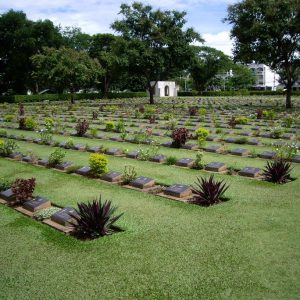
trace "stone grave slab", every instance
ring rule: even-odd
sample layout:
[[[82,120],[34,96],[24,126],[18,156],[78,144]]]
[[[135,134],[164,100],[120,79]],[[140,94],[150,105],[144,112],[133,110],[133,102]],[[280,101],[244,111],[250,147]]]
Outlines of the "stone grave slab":
[[[67,143],[65,142],[60,142],[59,145],[59,147],[65,148]]]
[[[267,138],[271,138],[271,134],[269,133],[263,133],[259,135],[262,137]]]
[[[74,147],[74,149],[80,151],[84,151],[86,148],[87,147],[83,144],[76,144]]]
[[[51,220],[61,225],[65,226],[69,225],[72,219],[71,215],[69,214],[76,214],[76,212],[74,208],[70,207],[66,207],[52,215],[51,218]]]
[[[241,176],[252,177],[256,177],[260,175],[261,169],[253,167],[247,167],[243,168],[243,169],[239,171],[239,175]]]
[[[261,143],[261,141],[257,139],[251,139],[250,141],[249,139],[247,143],[250,145],[260,145]]]
[[[87,150],[90,152],[96,153],[100,152],[100,150],[104,147],[102,146],[94,146],[92,147],[91,147]]]
[[[43,141],[39,138],[36,138],[32,141],[37,144],[41,144],[42,142]]]
[[[98,134],[97,133],[96,138],[100,139],[104,139],[106,137],[102,134]]]
[[[297,155],[293,157],[292,161],[296,163],[300,163],[300,155]]]
[[[210,145],[212,146],[205,147],[204,150],[208,152],[218,153],[222,153],[224,150],[222,146],[216,145]]]
[[[242,125],[237,125],[236,124],[235,129],[243,129],[245,127]]]
[[[23,156],[22,153],[18,152],[13,152],[15,153],[10,154],[9,157],[16,160],[21,160]]]
[[[227,138],[224,140],[228,143],[236,143],[237,139],[238,138],[230,137],[228,138]]]
[[[261,158],[268,159],[273,159],[275,157],[276,153],[271,151],[265,151],[257,155]]]
[[[51,206],[51,202],[47,199],[39,196],[33,200],[27,201],[23,204],[23,208],[31,212],[35,212],[41,209],[47,208]]]
[[[29,136],[27,136],[26,138],[25,136],[25,141],[28,142],[33,142],[33,138]]]
[[[162,146],[167,147],[171,147],[172,146],[172,142],[165,142],[161,144]]]
[[[183,145],[183,147],[182,148],[190,150],[195,150],[199,148],[198,145],[194,144],[191,144],[190,143]]]
[[[29,156],[24,156],[22,159],[22,161],[30,163],[35,161],[35,159],[33,157]]]
[[[219,139],[219,137],[215,135],[212,135],[208,136],[206,140],[209,141],[218,141]]]
[[[287,140],[291,140],[295,139],[295,135],[293,134],[284,134],[283,133],[282,138]]]
[[[60,170],[66,170],[72,166],[72,162],[64,162],[62,163],[57,165],[54,167]]]
[[[192,167],[195,161],[196,160],[194,160],[190,158],[181,158],[183,159],[179,159],[176,163],[177,166],[186,167]]]
[[[44,166],[48,166],[49,162],[48,159],[41,159],[39,160],[38,161],[38,165]]]
[[[132,151],[130,152],[126,155],[128,158],[137,159],[139,155],[139,151]]]
[[[191,195],[192,195],[192,191],[191,187],[187,185],[176,184],[169,187],[168,187],[164,190],[164,194],[172,196],[178,198],[182,198],[187,197]]]
[[[155,156],[151,158],[151,161],[159,163],[162,163],[166,161],[167,157],[164,155],[155,155]]]
[[[118,136],[115,136],[108,138],[113,141],[117,141],[120,142],[124,140],[120,137]]]
[[[122,154],[122,150],[118,148],[112,148],[110,150],[109,148],[106,152],[108,155],[112,155],[117,156]]]
[[[155,185],[155,180],[151,178],[142,176],[141,176],[139,177],[138,177],[129,184],[132,186],[140,189],[144,189],[152,187]]]
[[[227,168],[226,164],[225,164],[221,162],[212,162],[210,163],[205,166],[205,170],[209,171],[218,172],[222,172],[227,170]]]
[[[91,168],[86,166],[85,166],[83,167],[82,167],[76,170],[75,173],[80,174],[78,175],[86,176],[90,174],[91,170]]]
[[[252,132],[241,132],[240,135],[245,136],[251,136],[252,134]]]
[[[101,176],[101,179],[109,182],[120,182],[122,179],[122,173],[114,171],[110,171],[112,172],[109,172]]]
[[[1,198],[6,201],[9,202],[15,201],[15,197],[12,191],[12,189],[8,189],[6,190],[1,192],[0,194],[0,198]]]
[[[240,156],[245,156],[249,155],[249,150],[247,149],[241,148],[238,148],[230,150],[230,154]]]

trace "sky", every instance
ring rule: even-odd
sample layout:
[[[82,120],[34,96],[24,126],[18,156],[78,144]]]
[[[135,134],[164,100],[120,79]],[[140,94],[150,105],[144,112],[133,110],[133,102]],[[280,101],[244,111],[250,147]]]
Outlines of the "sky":
[[[18,0],[10,1],[0,0],[0,14],[4,13],[10,9],[21,10],[26,13],[27,17],[32,20],[45,19],[50,19],[55,25],[80,27],[83,32],[91,34],[113,32],[109,25],[117,19],[122,17],[118,14],[120,10],[120,4],[125,3],[129,4],[134,1],[102,0]],[[187,12],[186,18],[188,27],[193,27],[204,39],[206,45],[222,50],[226,54],[231,55],[232,44],[229,35],[230,29],[230,25],[222,23],[222,20],[226,15],[228,5],[238,1],[235,0],[153,0],[149,1],[141,1],[145,4],[150,4],[155,9],[159,8],[163,10],[171,10],[173,9]]]

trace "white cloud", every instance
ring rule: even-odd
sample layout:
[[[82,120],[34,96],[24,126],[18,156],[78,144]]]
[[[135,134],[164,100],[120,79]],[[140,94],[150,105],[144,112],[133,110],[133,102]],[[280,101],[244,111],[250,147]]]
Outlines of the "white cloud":
[[[98,32],[104,32],[111,31],[110,24],[117,18],[121,3],[125,2],[129,4],[133,2],[133,0],[82,0],[84,1],[72,0],[16,0],[12,1],[0,1],[0,13],[7,11],[9,9],[22,10],[27,14],[28,18],[35,20],[40,19],[51,19],[56,25],[60,24],[63,26],[76,26],[81,27],[83,31],[92,34]],[[207,4],[207,0],[153,0],[148,2],[156,8],[161,7],[162,9],[195,10],[201,6],[200,10],[205,10]],[[210,0],[209,5],[228,4],[234,2],[234,0]]]
[[[230,39],[230,32],[228,31],[224,31],[214,34],[208,33],[202,34],[202,38],[203,37],[205,41],[205,45],[215,48],[222,51],[226,54],[231,56],[232,54],[232,46],[233,48],[232,42]]]

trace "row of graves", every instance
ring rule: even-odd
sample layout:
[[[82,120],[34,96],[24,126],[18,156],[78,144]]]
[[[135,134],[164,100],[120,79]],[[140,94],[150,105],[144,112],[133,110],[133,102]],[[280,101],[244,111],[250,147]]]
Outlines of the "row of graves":
[[[196,150],[201,149],[208,152],[227,154],[245,157],[253,156],[251,152],[255,148],[255,152],[261,150],[259,153],[255,153],[255,156],[266,159],[273,159],[276,153],[271,148],[278,147],[285,145],[290,142],[294,147],[298,147],[299,125],[295,124],[287,128],[283,128],[282,132],[277,133],[274,123],[279,122],[284,118],[284,113],[278,114],[278,120],[272,121],[250,118],[246,110],[240,110],[238,114],[244,117],[248,116],[249,120],[246,125],[241,125],[229,126],[232,116],[230,111],[220,110],[216,116],[207,115],[200,120],[198,116],[180,116],[176,122],[175,128],[184,127],[189,128],[191,141],[182,146],[189,150]],[[93,136],[87,131],[83,136],[90,138],[94,138],[119,142],[140,143],[148,144],[155,143],[169,148],[172,144],[170,137],[172,130],[165,119],[162,113],[156,115],[155,121],[150,124],[148,120],[142,119],[135,119],[134,116],[122,111],[112,114],[105,112],[101,112],[97,113],[97,118],[81,109],[80,115],[71,116],[67,113],[56,115],[55,120],[62,122],[64,129],[58,131],[59,134],[76,136],[76,123],[71,122],[71,117],[76,119],[86,119],[89,123],[89,127],[97,130],[97,134]],[[195,132],[199,128],[208,128],[209,134],[206,140],[205,146],[199,146],[196,139]],[[126,137],[122,136],[114,127],[108,131],[106,122],[116,124],[121,121],[126,132]],[[13,122],[7,123],[2,120],[0,125],[4,128],[17,128],[18,124]],[[137,140],[135,136],[142,132],[147,132],[148,137],[143,140]],[[43,121],[47,114],[45,112],[39,115],[40,126],[43,127]],[[240,145],[235,148],[227,149],[228,144],[233,145]],[[299,157],[297,154],[293,159],[294,162],[299,162]],[[22,138],[26,141],[26,136]]]

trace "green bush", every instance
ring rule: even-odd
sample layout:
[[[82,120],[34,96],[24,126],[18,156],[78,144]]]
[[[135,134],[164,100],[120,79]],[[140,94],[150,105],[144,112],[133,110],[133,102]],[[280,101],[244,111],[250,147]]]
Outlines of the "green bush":
[[[7,131],[4,129],[0,129],[0,137],[6,137],[7,135]]]
[[[13,153],[18,147],[15,141],[13,140],[5,140],[7,141],[0,140],[0,156],[2,156],[6,157]]]
[[[12,122],[14,118],[14,115],[10,114],[6,114],[5,116],[4,114],[4,121],[7,122]]]
[[[93,174],[97,176],[101,176],[103,174],[108,172],[108,160],[105,155],[97,153],[93,154],[91,154],[89,158],[89,165]]]
[[[25,128],[28,130],[35,130],[37,128],[38,124],[36,120],[32,117],[26,117],[25,122]]]
[[[201,139],[206,140],[206,139],[209,134],[209,130],[208,130],[204,128],[198,128],[195,132],[195,134],[198,139],[201,138]]]
[[[57,148],[59,149],[55,149],[49,156],[48,160],[48,164],[51,166],[55,166],[63,162],[64,157],[65,159],[66,152],[61,149]]]
[[[168,165],[172,165],[176,164],[177,160],[177,158],[173,156],[168,156],[170,157],[167,157],[165,164]]]
[[[0,177],[0,192],[4,191],[8,189],[12,186],[12,181],[11,181],[8,179],[4,177]]]
[[[246,117],[242,116],[239,116],[235,118],[236,125],[237,124],[242,125],[246,125],[249,121],[250,120]]]
[[[132,181],[137,177],[137,173],[134,166],[127,165],[129,166],[125,166],[124,169],[122,177],[123,178],[123,182],[126,184],[130,183]]]
[[[115,123],[112,121],[109,121],[105,122],[105,130],[108,131],[113,131],[115,127]]]

